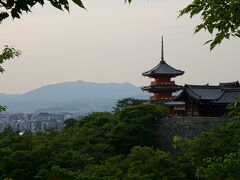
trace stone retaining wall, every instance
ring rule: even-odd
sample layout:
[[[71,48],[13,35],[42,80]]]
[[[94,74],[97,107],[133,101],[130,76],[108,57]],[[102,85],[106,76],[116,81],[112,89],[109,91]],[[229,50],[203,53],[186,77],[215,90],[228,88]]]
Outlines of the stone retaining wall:
[[[173,140],[174,136],[185,137],[192,139],[193,138],[199,136],[202,132],[206,132],[207,131],[211,128],[218,126],[225,122],[230,121],[228,118],[220,117],[178,117],[174,118],[168,118],[160,119],[159,122],[159,132],[161,137],[160,140],[161,140],[160,145],[160,149],[166,151],[173,152],[174,150],[172,146],[173,144]]]

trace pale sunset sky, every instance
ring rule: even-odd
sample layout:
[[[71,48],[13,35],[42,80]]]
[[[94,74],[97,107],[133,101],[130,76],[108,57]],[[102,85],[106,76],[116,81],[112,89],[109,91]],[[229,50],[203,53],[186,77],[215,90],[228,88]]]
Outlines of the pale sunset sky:
[[[66,11],[60,11],[47,4],[43,7],[39,6],[33,8],[31,13],[25,14],[19,19],[13,20],[10,18],[0,25],[0,48],[2,49],[5,44],[13,46],[23,52],[21,57],[8,62],[4,64],[6,72],[0,76],[0,82],[1,84],[0,93],[23,93],[40,87],[45,85],[68,81],[75,81],[79,80],[95,82],[129,82],[137,86],[141,86],[148,85],[151,80],[140,74],[152,68],[158,64],[160,60],[160,52],[161,36],[164,35],[165,60],[168,64],[178,69],[186,71],[184,75],[175,79],[176,83],[181,85],[188,84],[216,84],[223,82],[240,80],[240,60],[239,56],[240,52],[240,39],[235,39],[225,40],[210,53],[208,45],[202,45],[212,37],[204,31],[194,35],[194,28],[200,21],[198,16],[192,19],[188,17],[177,18],[179,10],[183,8],[192,1],[188,0],[133,0],[132,5],[124,4],[124,0],[85,0],[84,3],[88,11],[82,9],[71,3],[70,10],[70,14]]]

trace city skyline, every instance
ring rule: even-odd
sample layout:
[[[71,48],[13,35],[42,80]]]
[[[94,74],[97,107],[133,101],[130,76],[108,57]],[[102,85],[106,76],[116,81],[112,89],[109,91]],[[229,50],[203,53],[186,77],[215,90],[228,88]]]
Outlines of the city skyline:
[[[112,2],[109,0],[105,0],[100,3],[96,1],[84,2],[87,9],[87,11],[80,8],[73,4],[70,7],[70,13],[60,11],[48,6],[33,8],[32,14],[26,14],[19,20],[17,19],[13,21],[10,19],[1,23],[0,33],[2,40],[0,44],[1,49],[5,44],[12,45],[23,52],[22,56],[4,64],[6,72],[0,76],[0,80],[1,86],[0,93],[22,93],[50,84],[54,84],[62,82],[82,80],[92,82],[129,82],[137,86],[143,86],[148,84],[151,80],[142,76],[142,73],[150,69],[158,64],[161,58],[161,36],[164,35],[164,45],[165,59],[168,64],[178,69],[185,71],[184,75],[176,79],[178,84],[217,84],[221,82],[235,81],[239,79],[239,68],[240,64],[239,57],[238,48],[240,44],[237,38],[223,41],[221,45],[216,47],[211,53],[208,46],[203,43],[212,37],[204,31],[194,35],[194,28],[199,22],[199,17],[191,19],[187,17],[177,18],[179,10],[185,7],[190,1],[179,0],[170,2],[166,0],[158,1],[157,0],[147,1],[142,0],[133,2],[131,5],[125,4],[121,1]]]

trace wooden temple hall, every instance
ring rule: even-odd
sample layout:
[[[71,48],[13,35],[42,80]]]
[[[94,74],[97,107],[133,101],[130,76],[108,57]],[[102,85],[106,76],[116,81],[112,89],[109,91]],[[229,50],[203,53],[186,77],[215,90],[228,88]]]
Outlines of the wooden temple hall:
[[[168,106],[170,110],[169,117],[178,116],[199,116],[218,117],[226,115],[226,107],[230,102],[234,101],[235,97],[240,95],[240,85],[238,81],[234,82],[226,83],[221,83],[217,86],[203,85],[187,85],[183,86],[175,84],[175,82],[171,79],[184,74],[184,71],[179,70],[174,68],[167,64],[164,59],[163,38],[162,36],[162,41],[161,60],[157,66],[150,70],[146,72],[142,73],[142,75],[154,79],[149,86],[142,87],[142,90],[153,94],[153,96],[150,96],[150,103],[161,104]],[[177,96],[174,96],[173,93],[178,94]]]

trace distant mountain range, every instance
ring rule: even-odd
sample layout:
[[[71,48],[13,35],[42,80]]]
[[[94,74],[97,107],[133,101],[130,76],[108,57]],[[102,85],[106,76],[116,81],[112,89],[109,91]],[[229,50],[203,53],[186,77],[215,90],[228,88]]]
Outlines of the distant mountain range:
[[[147,99],[149,96],[149,94],[143,92],[140,88],[133,85],[129,83],[101,83],[78,81],[72,82],[66,82],[57,84],[49,85],[30,91],[24,94],[6,94],[0,93],[0,104],[8,106],[8,112],[72,112],[82,112],[84,113],[96,111],[110,111],[115,104],[117,100],[124,98],[131,97],[142,99]]]

